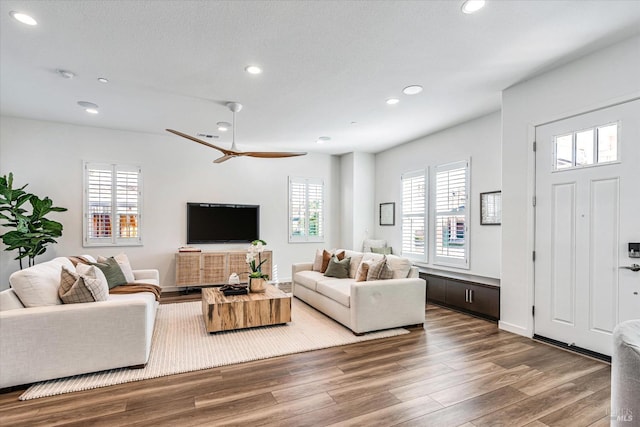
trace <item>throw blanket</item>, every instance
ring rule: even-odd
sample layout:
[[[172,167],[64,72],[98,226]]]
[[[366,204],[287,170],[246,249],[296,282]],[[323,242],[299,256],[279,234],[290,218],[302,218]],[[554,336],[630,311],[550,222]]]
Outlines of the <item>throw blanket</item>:
[[[109,294],[128,294],[142,292],[150,292],[154,294],[156,301],[160,301],[161,288],[158,286],[153,284],[137,283],[126,283],[128,284],[113,287],[109,289]],[[79,263],[90,265],[93,264],[81,256],[69,256],[68,258],[72,263],[75,267]]]

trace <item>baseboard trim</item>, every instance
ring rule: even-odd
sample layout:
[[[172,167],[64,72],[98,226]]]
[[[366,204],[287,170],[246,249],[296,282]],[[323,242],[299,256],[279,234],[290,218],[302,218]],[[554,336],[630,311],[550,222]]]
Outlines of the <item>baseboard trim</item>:
[[[583,348],[569,345],[563,342],[535,334],[534,333],[533,339],[544,343],[552,345],[559,348],[577,353],[599,360],[606,362],[610,364],[611,362],[611,357],[603,354],[599,353]]]
[[[499,329],[503,330],[519,335],[531,338],[531,334],[527,329],[520,326],[509,323],[501,320],[498,324]]]

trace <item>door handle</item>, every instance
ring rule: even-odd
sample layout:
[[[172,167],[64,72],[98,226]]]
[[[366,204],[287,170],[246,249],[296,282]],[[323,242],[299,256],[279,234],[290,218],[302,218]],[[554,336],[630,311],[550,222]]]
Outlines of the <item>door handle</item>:
[[[630,266],[621,266],[618,268],[622,269],[626,269],[630,270],[634,272],[636,272],[640,271],[640,265],[638,264],[633,264]]]

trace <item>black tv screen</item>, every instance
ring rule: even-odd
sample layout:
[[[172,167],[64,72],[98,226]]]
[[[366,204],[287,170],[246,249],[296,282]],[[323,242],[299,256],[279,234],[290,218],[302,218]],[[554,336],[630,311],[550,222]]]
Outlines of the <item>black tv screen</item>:
[[[208,203],[187,203],[187,244],[202,243],[231,243],[250,242],[259,238],[259,205],[214,204]]]

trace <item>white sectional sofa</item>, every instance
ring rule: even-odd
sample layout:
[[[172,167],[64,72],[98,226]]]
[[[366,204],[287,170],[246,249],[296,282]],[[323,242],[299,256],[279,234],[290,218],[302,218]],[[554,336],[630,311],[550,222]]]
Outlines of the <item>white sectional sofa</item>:
[[[0,292],[0,389],[46,380],[123,367],[137,367],[146,364],[149,357],[157,307],[155,296],[151,291],[129,294],[109,295],[106,301],[70,304],[62,304],[57,295],[62,265],[73,271],[74,265],[66,258],[60,257],[14,273],[9,282],[21,281],[35,291],[26,303],[22,302],[13,288]],[[157,270],[133,270],[136,282],[159,285],[159,274]]]
[[[426,282],[418,277],[418,268],[411,265],[409,259],[387,254],[387,261],[393,272],[393,279],[356,282],[355,277],[360,262],[370,260],[380,260],[383,255],[345,250],[345,256],[351,259],[349,278],[339,279],[326,276],[319,271],[313,271],[313,262],[293,264],[292,269],[292,281],[293,295],[352,330],[357,335],[372,331],[405,326],[419,325],[424,323],[425,313]]]

